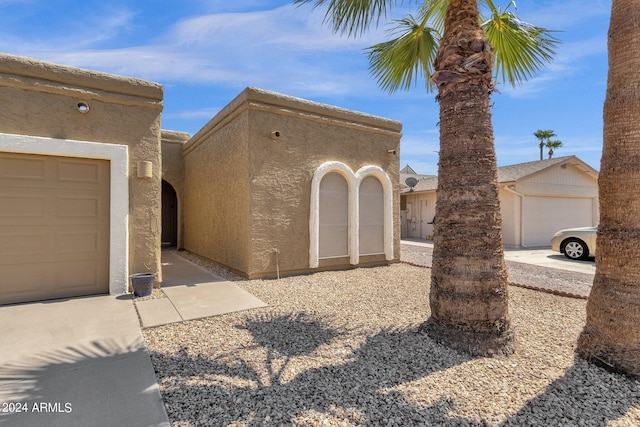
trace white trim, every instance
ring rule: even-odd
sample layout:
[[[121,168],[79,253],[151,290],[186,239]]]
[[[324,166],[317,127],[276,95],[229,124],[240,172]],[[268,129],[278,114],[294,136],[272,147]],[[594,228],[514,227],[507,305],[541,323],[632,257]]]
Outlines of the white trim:
[[[347,181],[349,194],[349,226],[348,230],[349,238],[349,251],[350,264],[355,265],[359,264],[359,188],[362,181],[369,176],[374,176],[382,183],[384,195],[384,243],[386,260],[393,260],[393,189],[391,181],[385,171],[380,167],[371,165],[363,166],[354,174],[350,167],[341,162],[331,161],[323,164],[315,171],[312,179],[311,192],[309,229],[310,235],[309,264],[310,268],[317,268],[319,264],[319,209],[320,183],[325,175],[332,172],[340,173]]]
[[[110,255],[109,294],[125,294],[128,288],[129,258],[129,235],[128,224],[129,202],[128,167],[128,146],[93,142],[0,133],[0,151],[17,153],[101,159],[110,161],[111,182],[110,191]]]
[[[344,177],[347,183],[349,196],[349,222],[348,233],[349,237],[348,244],[348,250],[351,264],[358,264],[358,258],[357,253],[358,237],[356,232],[355,238],[352,232],[353,225],[357,223],[357,204],[352,197],[353,189],[357,187],[355,174],[348,166],[340,162],[326,162],[315,171],[312,180],[310,215],[310,223],[309,227],[310,233],[310,268],[317,268],[319,264],[319,208],[320,186],[323,177],[327,174],[333,172],[338,173]]]

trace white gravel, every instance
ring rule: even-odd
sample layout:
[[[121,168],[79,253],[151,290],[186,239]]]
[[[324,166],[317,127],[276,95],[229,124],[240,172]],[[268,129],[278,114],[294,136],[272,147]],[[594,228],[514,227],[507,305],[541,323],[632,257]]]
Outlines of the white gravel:
[[[429,316],[429,269],[402,264],[323,273],[272,280],[241,281],[237,283],[270,305],[266,308],[143,330],[172,426],[259,426],[263,425],[332,426],[503,426],[640,426],[640,381],[613,374],[574,358],[575,343],[585,320],[585,301],[510,286],[510,311],[516,333],[516,354],[510,357],[472,358],[439,345],[416,330]]]

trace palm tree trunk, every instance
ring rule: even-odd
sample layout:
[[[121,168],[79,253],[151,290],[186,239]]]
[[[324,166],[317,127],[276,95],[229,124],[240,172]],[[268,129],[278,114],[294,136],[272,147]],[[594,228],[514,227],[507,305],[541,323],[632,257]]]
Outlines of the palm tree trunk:
[[[451,0],[447,10],[444,34],[434,63],[435,71],[433,79],[437,86],[440,105],[440,150],[436,212],[436,222],[430,297],[431,317],[422,327],[430,336],[452,347],[476,355],[513,354],[513,335],[508,312],[507,277],[504,261],[500,211],[497,183],[497,171],[490,106],[490,95],[493,90],[492,70],[493,64],[492,50],[479,23],[477,0]]]
[[[543,158],[543,150],[544,144],[542,141],[539,146],[540,148],[540,159],[542,162]]]
[[[604,108],[604,140],[599,181],[600,217],[597,240],[597,261],[594,282],[587,304],[587,319],[585,327],[579,339],[577,351],[582,357],[613,370],[640,378],[640,50],[628,46],[636,46],[640,40],[640,10],[637,0],[613,0],[609,32],[609,67],[607,93]]]

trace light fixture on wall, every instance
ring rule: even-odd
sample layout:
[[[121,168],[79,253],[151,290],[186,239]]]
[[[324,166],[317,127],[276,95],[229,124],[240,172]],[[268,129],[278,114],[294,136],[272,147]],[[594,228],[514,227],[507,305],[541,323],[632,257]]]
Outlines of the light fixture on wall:
[[[137,164],[137,177],[140,178],[152,178],[153,174],[153,165],[151,161],[138,161]]]
[[[89,105],[85,102],[82,101],[77,103],[76,107],[79,113],[80,112],[82,114],[87,114],[90,110]]]

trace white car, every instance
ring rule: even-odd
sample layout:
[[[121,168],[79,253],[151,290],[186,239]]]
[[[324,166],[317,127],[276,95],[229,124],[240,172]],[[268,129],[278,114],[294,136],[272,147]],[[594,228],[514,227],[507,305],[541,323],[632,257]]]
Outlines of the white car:
[[[596,242],[597,226],[587,227],[565,229],[561,230],[554,234],[551,240],[552,250],[562,253],[568,258],[574,260],[585,260],[591,257],[595,257],[596,251]]]

